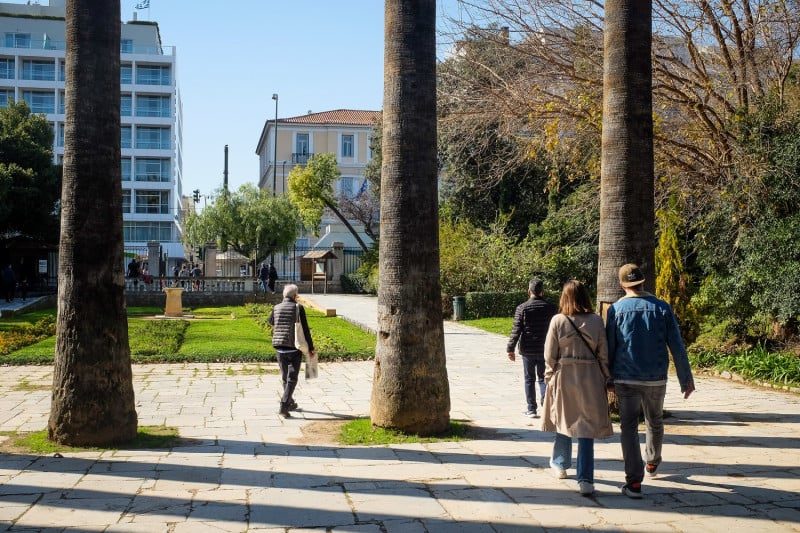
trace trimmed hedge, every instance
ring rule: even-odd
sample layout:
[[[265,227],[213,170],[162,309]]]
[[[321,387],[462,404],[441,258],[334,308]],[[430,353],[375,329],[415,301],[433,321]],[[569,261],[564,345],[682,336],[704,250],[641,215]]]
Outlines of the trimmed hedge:
[[[367,276],[359,273],[351,273],[349,274],[342,274],[340,277],[342,292],[346,294],[365,294],[370,293],[369,286],[369,280]]]
[[[513,316],[517,306],[528,299],[528,295],[526,291],[515,291],[511,292],[467,292],[466,299],[465,319],[474,319],[492,317],[506,317]]]

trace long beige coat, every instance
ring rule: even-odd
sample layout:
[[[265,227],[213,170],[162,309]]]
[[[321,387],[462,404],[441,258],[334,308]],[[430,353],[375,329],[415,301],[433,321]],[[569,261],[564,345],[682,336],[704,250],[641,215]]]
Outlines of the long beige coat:
[[[597,358],[581,339],[564,314],[556,314],[551,321],[545,343],[546,380],[547,386],[543,409],[542,430],[560,433],[575,438],[606,438],[613,434],[607,403],[606,382],[609,376],[608,363],[608,348],[604,325],[601,317],[592,313],[570,316],[591,347],[597,354]]]

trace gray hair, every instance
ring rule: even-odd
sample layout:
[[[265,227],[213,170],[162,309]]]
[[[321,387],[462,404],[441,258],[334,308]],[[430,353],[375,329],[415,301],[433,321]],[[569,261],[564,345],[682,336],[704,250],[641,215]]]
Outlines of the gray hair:
[[[283,293],[283,297],[293,299],[298,295],[298,286],[295,284],[289,284],[284,286]]]

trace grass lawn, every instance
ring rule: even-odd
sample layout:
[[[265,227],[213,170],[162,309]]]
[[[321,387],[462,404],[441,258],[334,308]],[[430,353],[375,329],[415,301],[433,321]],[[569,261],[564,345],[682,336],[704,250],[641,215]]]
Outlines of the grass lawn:
[[[492,317],[488,318],[485,318],[459,321],[462,324],[478,328],[488,332],[508,336],[510,335],[513,324],[513,317]]]
[[[129,341],[133,361],[139,363],[184,362],[256,362],[275,361],[275,353],[271,344],[271,329],[265,324],[272,307],[262,304],[230,307],[186,309],[186,313],[194,315],[195,319],[153,319],[155,315],[163,313],[163,309],[149,308],[128,308]],[[313,340],[321,361],[368,359],[374,357],[376,337],[337,317],[328,317],[312,309],[306,309]],[[47,316],[55,316],[55,308],[0,320],[0,364],[51,364],[55,348],[55,335],[20,349],[3,351],[3,336],[19,332],[21,326],[28,326]]]

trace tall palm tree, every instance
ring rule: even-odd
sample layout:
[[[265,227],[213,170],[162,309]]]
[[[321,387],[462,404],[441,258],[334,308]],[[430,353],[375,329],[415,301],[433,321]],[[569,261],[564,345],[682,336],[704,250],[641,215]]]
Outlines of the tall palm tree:
[[[652,67],[651,54],[652,32],[652,2],[648,0],[606,0],[605,5],[603,101],[599,261],[598,272],[598,309],[601,313],[622,295],[617,275],[618,269],[622,264],[633,262],[642,268],[647,279],[645,288],[653,290],[655,281],[654,262],[655,236],[652,98]]]
[[[68,0],[66,8],[66,112],[59,266],[57,335],[53,389],[48,432],[51,440],[72,445],[103,445],[132,439],[137,434],[137,415],[135,409],[123,279],[123,250],[120,140],[120,0]]]
[[[435,40],[436,0],[385,0],[384,98],[383,111],[381,189],[380,268],[378,299],[378,337],[371,403],[371,420],[374,425],[425,435],[435,434],[448,429],[450,404],[442,321],[439,268],[438,215],[436,142],[436,71]]]

